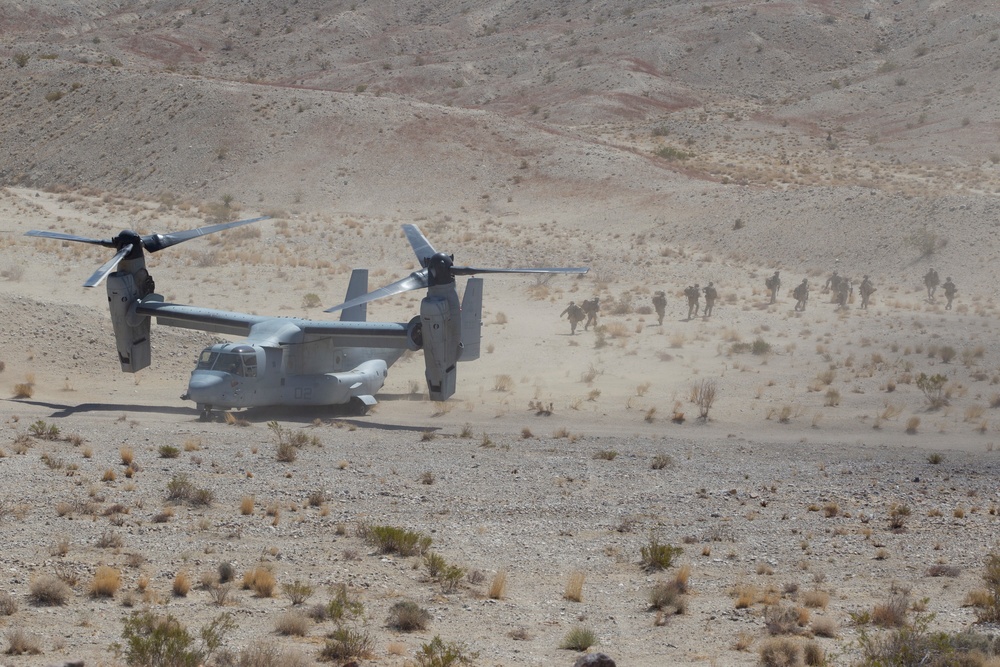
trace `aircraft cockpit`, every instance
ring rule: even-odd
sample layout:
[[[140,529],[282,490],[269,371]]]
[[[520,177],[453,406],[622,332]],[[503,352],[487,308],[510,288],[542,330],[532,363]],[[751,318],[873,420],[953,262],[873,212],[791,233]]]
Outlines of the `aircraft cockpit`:
[[[211,370],[223,372],[233,375],[245,377],[257,377],[258,367],[258,350],[250,345],[217,344],[203,350],[195,370]]]

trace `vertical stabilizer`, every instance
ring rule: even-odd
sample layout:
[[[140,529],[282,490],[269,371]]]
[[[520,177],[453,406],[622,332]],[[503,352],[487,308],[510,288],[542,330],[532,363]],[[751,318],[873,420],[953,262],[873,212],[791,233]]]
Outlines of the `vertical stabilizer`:
[[[463,347],[459,361],[471,361],[480,358],[480,352],[482,313],[483,280],[479,278],[469,278],[464,292],[461,309],[462,341]]]
[[[368,269],[354,269],[352,272],[346,296],[345,303],[351,300],[365,295],[368,291]],[[367,317],[367,302],[362,304],[346,308],[342,311],[340,320],[346,322],[365,322]]]

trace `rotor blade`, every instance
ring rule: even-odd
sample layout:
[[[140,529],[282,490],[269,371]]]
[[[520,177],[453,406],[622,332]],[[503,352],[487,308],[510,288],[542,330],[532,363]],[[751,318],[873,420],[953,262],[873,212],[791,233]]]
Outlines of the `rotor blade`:
[[[577,268],[487,268],[465,267],[454,266],[450,269],[454,275],[473,275],[483,273],[503,273],[526,274],[586,274],[590,269],[585,267]]]
[[[427,270],[423,269],[412,273],[407,277],[396,282],[378,289],[334,307],[329,308],[324,312],[333,312],[363,304],[382,298],[418,289],[428,287],[428,279]]]
[[[406,236],[422,266],[426,266],[428,259],[437,253],[435,250],[416,226],[411,224],[405,224],[402,226]]]
[[[132,244],[125,244],[116,254],[113,258],[96,270],[94,274],[84,283],[84,287],[94,287],[100,284],[106,276],[108,274],[113,271],[121,260],[130,253],[133,247]]]
[[[255,218],[211,225],[185,231],[163,234],[153,234],[142,237],[143,245],[148,252],[155,252],[191,239],[232,228],[268,219],[269,215]]]
[[[106,247],[115,247],[114,242],[109,240],[101,240],[56,232],[37,230],[32,230],[25,233],[28,236],[48,238],[67,241],[71,241],[99,245]]]

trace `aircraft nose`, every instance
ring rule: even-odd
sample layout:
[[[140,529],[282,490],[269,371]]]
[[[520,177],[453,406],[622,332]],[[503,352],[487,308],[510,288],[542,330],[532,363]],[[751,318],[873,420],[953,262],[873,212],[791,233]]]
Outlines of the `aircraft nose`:
[[[207,373],[194,373],[190,379],[188,387],[188,394],[192,400],[200,402],[201,397],[216,395],[221,389],[225,379],[219,375]]]

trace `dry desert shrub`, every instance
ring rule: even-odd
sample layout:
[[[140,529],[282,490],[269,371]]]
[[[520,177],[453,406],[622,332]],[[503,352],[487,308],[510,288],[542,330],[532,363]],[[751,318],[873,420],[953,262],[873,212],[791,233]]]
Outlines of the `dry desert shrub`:
[[[988,595],[986,604],[979,606],[977,613],[977,619],[981,622],[995,623],[1000,621],[1000,551],[995,550],[986,556],[983,579]]]
[[[657,583],[650,592],[648,600],[651,610],[666,611],[675,614],[684,614],[687,608],[687,600],[685,594],[687,584],[680,582],[676,577],[672,580]]]
[[[832,618],[828,616],[821,616],[814,619],[810,629],[815,636],[833,638],[838,637],[839,629],[837,622]]]
[[[106,530],[95,541],[95,546],[102,548],[118,549],[124,546],[124,538],[118,533],[111,530]]]
[[[121,577],[118,570],[108,566],[98,567],[90,586],[90,594],[94,597],[113,597],[120,586],[121,582]]]
[[[183,570],[177,573],[173,582],[172,591],[175,596],[182,597],[186,597],[191,587],[191,581],[190,576]]]
[[[271,571],[262,566],[257,566],[247,571],[244,575],[242,587],[248,590],[252,590],[259,597],[267,598],[272,597],[277,584],[276,580]]]
[[[314,592],[313,586],[296,579],[294,582],[282,585],[282,590],[289,599],[293,606],[297,606],[302,604],[308,600]]]
[[[63,605],[72,593],[71,589],[59,576],[48,574],[44,574],[32,581],[29,587],[29,595],[31,600],[37,604],[44,605]]]
[[[411,632],[419,630],[426,630],[431,620],[431,614],[412,600],[400,600],[391,606],[387,620],[387,626],[402,632]]]
[[[669,469],[674,467],[674,460],[669,454],[659,454],[653,458],[651,465],[651,469],[656,470]]]
[[[704,379],[691,388],[691,401],[699,406],[699,419],[702,421],[707,421],[710,410],[714,404],[717,394],[717,386],[715,381]]]
[[[281,635],[303,637],[307,635],[311,622],[310,618],[306,614],[296,611],[292,611],[282,614],[275,622],[275,632]]]
[[[890,505],[888,514],[889,528],[897,533],[905,530],[905,526],[912,512],[908,505],[901,503],[894,503]]]
[[[363,629],[356,629],[344,624],[338,626],[328,634],[324,646],[320,652],[320,660],[342,661],[357,657],[365,657],[370,655],[374,646],[374,640],[368,632]]]
[[[241,514],[245,516],[253,514],[254,506],[254,496],[243,496],[241,500],[240,506],[240,510]]]
[[[760,666],[765,667],[797,667],[803,664],[803,653],[801,643],[794,639],[787,637],[773,637],[765,640],[759,648]]]
[[[771,635],[796,634],[799,632],[800,622],[801,617],[798,609],[789,606],[781,605],[773,605],[766,608],[764,615],[766,628]]]
[[[802,597],[802,603],[807,607],[825,609],[829,603],[830,596],[827,592],[819,590],[811,590],[804,593]]]
[[[487,595],[490,599],[499,600],[503,599],[506,595],[507,583],[507,571],[502,569],[497,572],[494,576],[489,587]]]
[[[309,667],[314,664],[312,660],[297,651],[283,649],[272,642],[265,640],[257,640],[239,652],[235,657],[232,667]],[[218,664],[223,664],[220,659]]]
[[[16,613],[18,609],[18,607],[16,599],[8,593],[4,591],[0,591],[0,616],[10,616]]]
[[[586,576],[584,572],[578,570],[571,573],[564,588],[564,599],[576,602],[582,602],[583,597],[582,592]]]
[[[886,602],[875,605],[871,614],[871,622],[881,627],[890,628],[900,627],[906,624],[906,616],[909,605],[909,596],[903,593],[898,592],[891,595]]]
[[[27,632],[21,628],[13,627],[8,630],[5,634],[8,643],[8,647],[5,651],[7,655],[37,655],[42,653],[40,643],[37,637]]]
[[[738,633],[732,645],[732,649],[741,652],[749,650],[755,640],[753,633],[744,630]]]
[[[560,648],[568,650],[585,651],[591,646],[595,645],[597,641],[597,637],[595,633],[588,628],[578,626],[568,631],[561,643]]]
[[[493,390],[497,392],[509,392],[513,386],[513,378],[507,374],[502,374],[495,376],[494,381]]]

